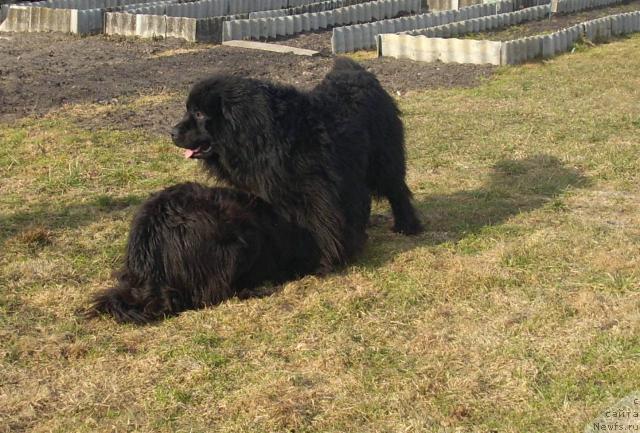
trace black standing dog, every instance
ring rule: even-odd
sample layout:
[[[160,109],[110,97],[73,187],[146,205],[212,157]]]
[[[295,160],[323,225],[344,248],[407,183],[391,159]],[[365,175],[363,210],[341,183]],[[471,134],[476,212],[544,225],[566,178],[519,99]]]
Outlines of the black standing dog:
[[[219,188],[209,188],[193,183],[186,183],[167,188],[151,197],[139,210],[132,223],[127,246],[124,266],[117,274],[118,286],[103,291],[94,296],[91,307],[84,313],[88,318],[101,313],[111,314],[119,322],[145,323],[184,311],[216,304],[232,296],[248,297],[252,295],[252,289],[268,281],[278,283],[315,271],[321,255],[312,235],[306,230],[291,224],[273,211],[271,206],[257,197],[235,190]]]
[[[396,105],[374,76],[349,59],[337,58],[332,71],[311,92],[305,93],[293,88],[240,77],[220,75],[195,84],[188,97],[186,116],[172,129],[172,137],[176,145],[185,149],[185,157],[200,159],[212,174],[231,185],[261,197],[290,221],[308,229],[313,233],[322,252],[320,271],[328,271],[336,264],[344,263],[360,251],[366,239],[365,231],[370,212],[372,195],[387,197],[391,205],[395,221],[394,230],[408,235],[421,232],[422,226],[411,203],[411,193],[405,182],[405,161],[403,127]]]

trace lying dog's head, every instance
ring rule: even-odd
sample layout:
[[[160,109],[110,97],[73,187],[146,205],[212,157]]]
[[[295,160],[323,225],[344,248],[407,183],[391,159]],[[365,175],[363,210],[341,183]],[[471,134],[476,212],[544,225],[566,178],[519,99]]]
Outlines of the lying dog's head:
[[[216,159],[231,147],[246,146],[258,141],[262,142],[271,129],[270,119],[271,115],[264,84],[250,79],[224,75],[219,75],[195,84],[187,99],[185,116],[170,132],[175,145],[185,149],[184,157],[207,160]]]

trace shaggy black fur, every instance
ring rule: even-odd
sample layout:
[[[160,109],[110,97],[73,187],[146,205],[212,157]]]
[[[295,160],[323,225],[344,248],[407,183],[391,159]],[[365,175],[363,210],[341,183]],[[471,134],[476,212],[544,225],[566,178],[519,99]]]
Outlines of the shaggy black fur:
[[[322,265],[318,271],[328,271],[336,264],[344,263],[360,251],[366,239],[365,230],[370,212],[372,195],[385,197],[390,201],[395,219],[394,230],[406,234],[417,234],[423,229],[410,200],[411,193],[405,182],[405,163],[403,126],[393,99],[385,92],[374,75],[349,59],[337,58],[333,69],[317,87],[306,93],[293,88],[235,76],[219,75],[196,84],[188,96],[186,116],[171,130],[175,145],[185,148],[185,157],[201,159],[204,165],[212,174],[233,186],[245,190],[262,198],[289,220],[311,231],[322,251]]]
[[[278,283],[313,271],[317,267],[320,256],[319,249],[310,233],[286,221],[261,199],[239,191],[220,188],[208,188],[192,182],[169,187],[153,196],[141,207],[133,221],[128,241],[124,266],[117,274],[118,286],[97,293],[86,315],[90,317],[102,313],[111,314],[119,322],[145,323],[187,310],[215,304],[235,295],[243,297],[252,295],[251,289],[268,281]]]

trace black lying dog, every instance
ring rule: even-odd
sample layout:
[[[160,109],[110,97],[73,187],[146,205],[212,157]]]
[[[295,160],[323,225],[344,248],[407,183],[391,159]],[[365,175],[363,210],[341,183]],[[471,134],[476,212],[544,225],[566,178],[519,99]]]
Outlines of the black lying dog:
[[[393,99],[386,93],[374,75],[349,59],[337,58],[333,69],[317,87],[307,93],[288,87],[240,77],[220,75],[196,84],[188,95],[186,116],[171,130],[175,145],[185,148],[185,157],[200,159],[212,174],[231,185],[261,197],[289,221],[311,230],[322,252],[320,272],[330,270],[334,265],[344,263],[361,250],[366,239],[365,231],[370,213],[372,195],[385,197],[390,201],[395,221],[394,230],[408,235],[421,232],[422,226],[411,203],[411,193],[405,182],[405,160],[403,126]]]
[[[89,318],[103,312],[110,314],[119,322],[145,323],[187,310],[213,305],[235,295],[243,297],[251,296],[252,289],[268,281],[278,283],[312,272],[318,265],[320,252],[311,234],[278,216],[267,203],[257,197],[238,191],[221,188],[208,188],[192,182],[170,187],[152,196],[139,210],[133,221],[129,236],[124,267],[117,274],[118,286],[103,291],[94,296],[91,307],[85,313]]]

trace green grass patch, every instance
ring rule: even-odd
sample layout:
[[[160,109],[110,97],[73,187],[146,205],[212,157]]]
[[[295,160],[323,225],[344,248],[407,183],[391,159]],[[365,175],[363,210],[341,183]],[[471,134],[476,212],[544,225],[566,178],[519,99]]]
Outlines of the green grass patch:
[[[180,181],[211,182],[165,138],[141,129],[121,131],[83,128],[81,120],[100,106],[67,107],[41,118],[28,118],[0,126],[0,384],[0,418],[7,431],[274,432],[537,432],[579,431],[604,408],[640,387],[640,321],[637,313],[640,306],[640,144],[640,37],[635,37],[557,57],[551,61],[500,69],[497,75],[477,88],[428,90],[409,94],[399,100],[407,130],[408,181],[428,230],[421,236],[408,238],[391,232],[387,203],[375,204],[376,219],[364,254],[346,269],[323,278],[309,277],[286,284],[273,296],[243,301],[231,300],[211,309],[192,311],[147,327],[121,326],[106,318],[84,322],[76,314],[92,293],[113,283],[110,273],[120,265],[130,221],[137,207],[154,191]],[[123,102],[121,109],[135,112],[181,95],[160,94]]]

